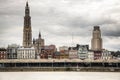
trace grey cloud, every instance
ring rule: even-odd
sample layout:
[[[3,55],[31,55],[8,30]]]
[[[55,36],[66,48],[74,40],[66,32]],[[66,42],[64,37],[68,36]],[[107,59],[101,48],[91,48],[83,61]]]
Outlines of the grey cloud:
[[[110,31],[104,31],[104,36],[109,36],[120,37],[120,30],[115,30],[117,31],[108,30]]]
[[[53,43],[58,46],[66,41],[71,38],[72,33],[73,33],[75,37],[79,37],[83,42],[90,43],[88,40],[84,40],[82,39],[87,39],[89,37],[92,37],[92,30],[94,25],[100,25],[102,34],[102,36],[107,37],[119,37],[120,31],[119,24],[120,26],[119,19],[120,18],[119,15],[120,13],[119,8],[119,4],[120,4],[119,0],[110,0],[109,4],[107,0],[33,0],[29,0],[30,10],[31,8],[31,13],[33,37],[37,37],[38,35],[39,29],[41,30],[47,44],[48,44],[52,43],[53,40],[56,40]],[[18,44],[22,44],[22,37],[23,21],[25,4],[25,0],[18,0],[20,1],[14,0],[0,0],[0,6],[1,4],[0,11],[0,36],[1,36],[0,40],[6,40],[2,43],[0,43],[0,45],[3,45],[5,41],[7,45],[7,43],[12,43],[12,39],[13,40],[16,39],[20,39],[18,40]],[[9,36],[14,36],[11,40],[11,41],[8,41],[7,38]],[[111,43],[108,43],[107,41],[104,43],[109,44],[104,46],[108,47],[110,45],[112,49]],[[59,42],[56,38],[65,40]],[[16,33],[16,31],[21,34],[19,36]],[[14,31],[11,31],[15,29],[16,29],[15,33]],[[76,40],[76,42],[79,42],[79,40]],[[117,48],[119,46],[115,46],[116,49]],[[87,37],[87,38],[85,38],[83,37]],[[119,40],[119,39],[120,38],[116,39]]]

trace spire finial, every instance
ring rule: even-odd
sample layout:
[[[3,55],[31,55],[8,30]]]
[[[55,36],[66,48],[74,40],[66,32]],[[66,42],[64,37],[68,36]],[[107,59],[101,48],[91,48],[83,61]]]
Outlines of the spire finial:
[[[28,8],[28,0],[26,1],[26,5]]]
[[[39,38],[41,38],[41,32],[39,30]]]

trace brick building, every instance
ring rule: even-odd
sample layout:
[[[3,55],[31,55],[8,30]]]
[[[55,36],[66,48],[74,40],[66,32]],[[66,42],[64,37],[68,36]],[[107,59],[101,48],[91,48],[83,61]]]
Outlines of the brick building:
[[[7,59],[7,50],[4,48],[0,48],[0,59]]]
[[[55,45],[48,45],[50,46],[46,46],[42,47],[40,55],[41,60],[42,59],[52,59],[54,54],[57,50]]]

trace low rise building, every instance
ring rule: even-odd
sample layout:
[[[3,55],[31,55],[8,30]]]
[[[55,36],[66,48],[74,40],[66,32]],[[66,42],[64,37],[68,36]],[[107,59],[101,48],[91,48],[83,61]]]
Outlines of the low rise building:
[[[102,55],[102,51],[94,51],[94,60],[96,60],[101,59]]]
[[[67,50],[62,50],[64,51],[60,51],[60,59],[68,59],[69,57],[69,51]]]
[[[0,59],[7,59],[7,50],[4,48],[0,48]]]
[[[76,50],[71,49],[70,51],[69,49],[69,59],[78,59],[78,51]]]
[[[32,48],[26,48],[20,47],[22,48],[18,48],[17,51],[17,59],[35,59],[35,50],[32,46]]]
[[[82,60],[83,60],[88,58],[88,54],[89,46],[87,45],[77,45],[78,53],[78,58]]]
[[[88,53],[88,58],[87,59],[91,61],[94,60],[94,52],[91,50],[89,50]]]
[[[60,52],[55,52],[53,56],[54,59],[60,59]]]
[[[8,45],[7,50],[8,54],[7,52],[7,58],[10,59],[17,59],[17,50],[19,47],[19,45],[15,44],[10,44],[12,45]]]
[[[63,47],[59,47],[59,51],[68,51],[69,47],[65,46],[61,46]]]
[[[111,58],[111,52],[107,50],[102,50],[102,54],[101,59],[106,60],[112,59]]]
[[[120,51],[117,51],[116,53],[115,51],[116,57],[119,61],[120,59]]]
[[[48,46],[44,46],[41,50],[40,58],[43,59],[52,59],[54,54],[57,50],[55,45],[50,45]]]

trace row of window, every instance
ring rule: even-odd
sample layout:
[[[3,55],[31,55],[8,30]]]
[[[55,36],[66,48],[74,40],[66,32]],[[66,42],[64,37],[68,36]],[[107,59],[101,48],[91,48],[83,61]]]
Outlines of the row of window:
[[[34,59],[36,57],[34,56],[19,56],[16,58],[21,59]]]
[[[0,54],[5,53],[6,53],[8,52],[0,51]]]

